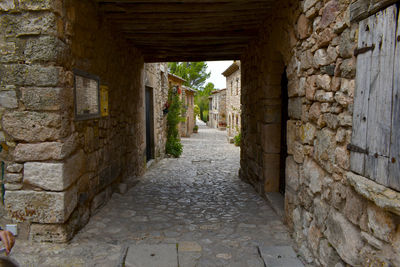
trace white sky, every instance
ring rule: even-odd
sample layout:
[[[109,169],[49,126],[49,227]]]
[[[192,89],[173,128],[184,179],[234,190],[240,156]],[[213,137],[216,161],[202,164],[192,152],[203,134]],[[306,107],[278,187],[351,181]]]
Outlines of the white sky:
[[[208,82],[212,82],[214,84],[215,88],[220,89],[226,88],[226,78],[221,74],[234,62],[232,61],[207,61],[208,69],[211,73],[211,74],[210,78],[206,81],[205,86]]]

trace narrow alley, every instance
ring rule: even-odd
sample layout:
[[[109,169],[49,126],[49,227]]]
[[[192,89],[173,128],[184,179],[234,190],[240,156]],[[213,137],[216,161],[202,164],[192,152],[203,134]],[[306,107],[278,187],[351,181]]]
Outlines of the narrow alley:
[[[34,247],[26,241],[17,242],[11,256],[23,266],[115,266],[124,261],[127,266],[143,266],[138,264],[145,256],[143,252],[137,259],[134,254],[145,245],[157,245],[153,247],[161,254],[171,246],[175,248],[178,243],[179,266],[265,266],[258,250],[270,246],[291,246],[292,242],[287,229],[263,198],[257,195],[252,187],[238,179],[240,149],[232,144],[228,144],[225,132],[201,126],[198,134],[182,140],[184,145],[184,153],[180,159],[168,158],[154,164],[144,176],[139,178],[137,184],[123,195],[115,193],[110,200],[75,237],[69,244],[51,245],[34,243]],[[173,266],[164,259],[160,267]]]

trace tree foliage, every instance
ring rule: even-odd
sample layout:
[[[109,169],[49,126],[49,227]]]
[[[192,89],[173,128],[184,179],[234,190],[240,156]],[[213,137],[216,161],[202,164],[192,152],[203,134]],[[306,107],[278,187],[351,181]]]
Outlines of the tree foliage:
[[[182,104],[180,100],[178,95],[173,93],[171,89],[169,91],[168,101],[169,105],[167,119],[167,134],[166,149],[166,153],[174,156],[175,157],[179,157],[183,151],[183,147],[180,141],[178,128],[179,124],[182,120],[181,114]]]
[[[208,118],[209,103],[209,99],[208,99],[211,94],[211,92],[215,90],[214,85],[214,84],[209,82],[203,89],[198,91],[195,97],[195,102],[198,106],[200,110],[200,119],[206,122],[207,120],[208,122]]]
[[[185,85],[198,90],[201,90],[206,80],[210,77],[211,73],[207,71],[207,63],[203,61],[198,62],[172,62],[168,63],[169,72],[179,76],[186,80]]]

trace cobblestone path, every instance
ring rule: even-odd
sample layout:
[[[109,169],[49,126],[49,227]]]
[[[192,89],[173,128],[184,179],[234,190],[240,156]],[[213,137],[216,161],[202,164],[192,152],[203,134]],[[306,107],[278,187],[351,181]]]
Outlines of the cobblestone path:
[[[146,174],[140,178],[140,182],[123,195],[115,193],[112,198],[75,237],[69,244],[63,245],[36,244],[32,245],[28,242],[18,242],[12,255],[24,266],[117,266],[125,247],[143,244],[179,244],[179,250],[185,252],[186,258],[180,258],[180,267],[186,267],[194,263],[198,266],[264,266],[256,246],[281,245],[291,245],[292,243],[286,228],[263,199],[256,194],[251,186],[238,179],[240,149],[226,142],[225,132],[201,127],[199,133],[183,139],[184,149],[183,157],[176,159],[168,158],[154,164]]]

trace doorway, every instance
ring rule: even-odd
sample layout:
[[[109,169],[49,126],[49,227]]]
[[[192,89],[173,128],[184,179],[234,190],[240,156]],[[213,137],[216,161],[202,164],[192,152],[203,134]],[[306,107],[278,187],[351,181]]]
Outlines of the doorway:
[[[150,87],[145,86],[145,105],[146,127],[146,160],[147,162],[154,158],[154,129],[153,125],[154,125],[153,104],[153,89]]]
[[[279,191],[283,196],[285,193],[285,187],[286,165],[286,159],[288,155],[287,152],[287,132],[288,110],[288,80],[286,71],[286,67],[285,67],[281,77],[281,130],[280,163],[280,168],[279,187]]]

